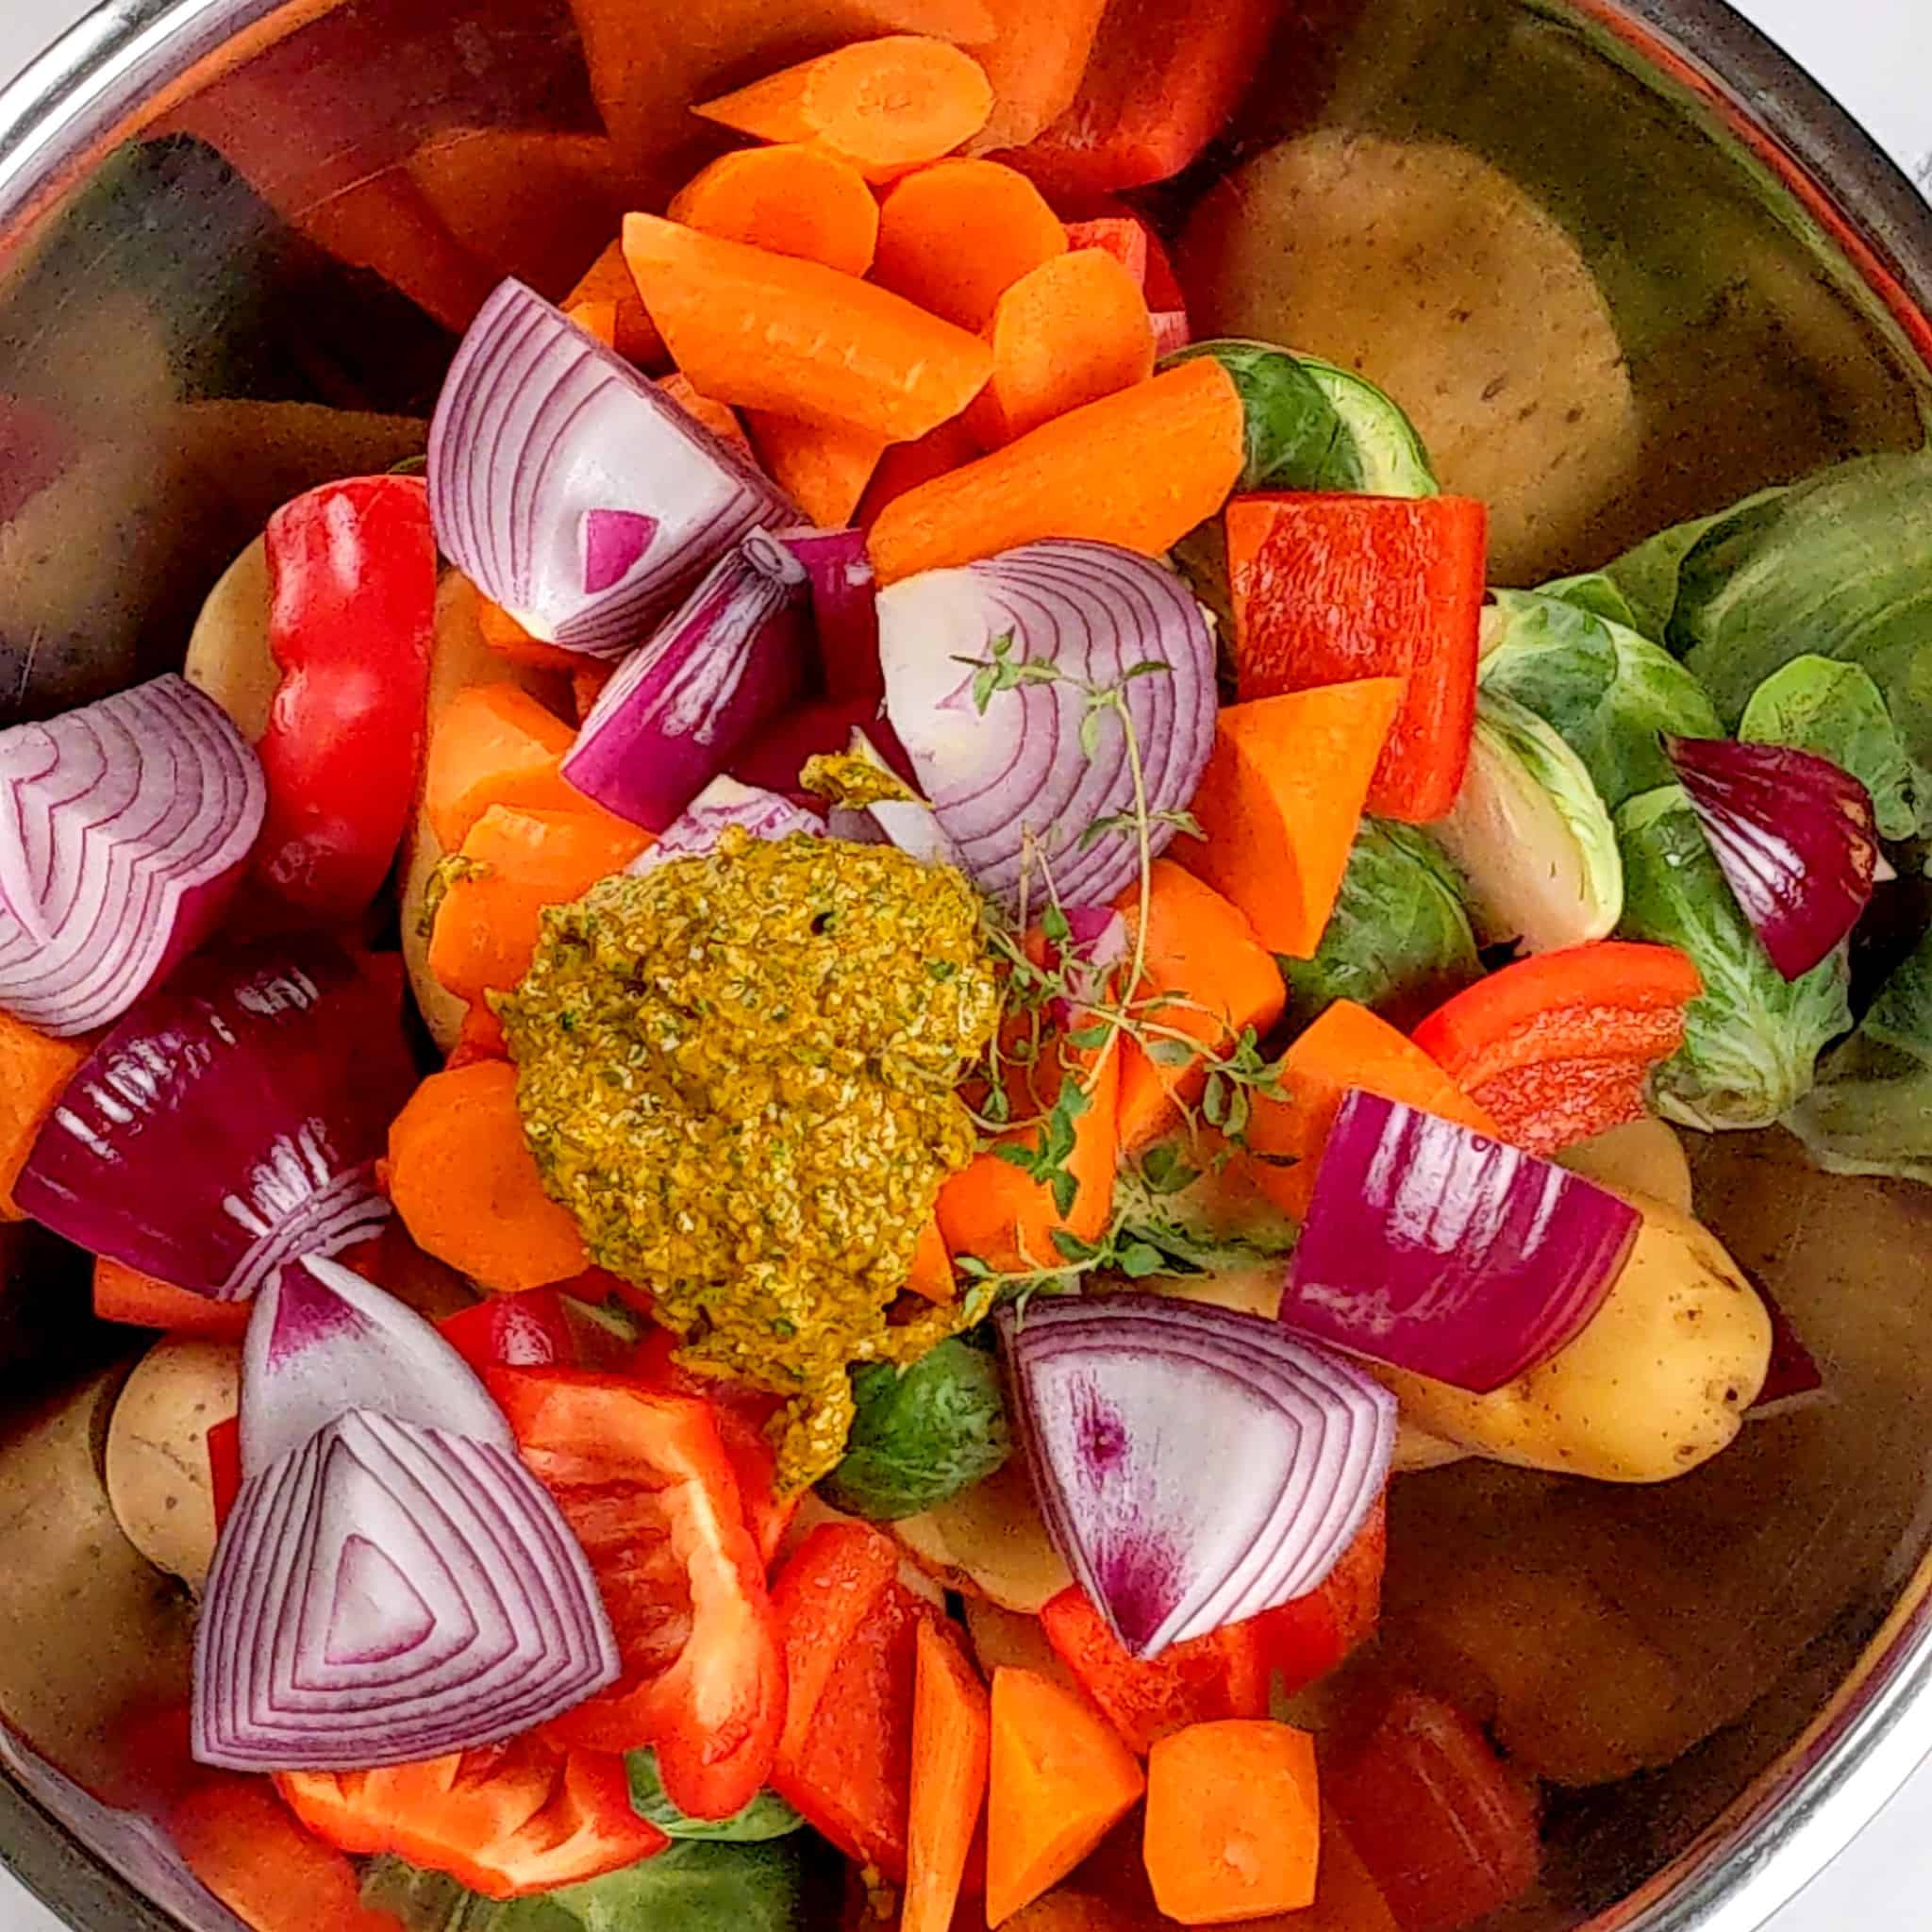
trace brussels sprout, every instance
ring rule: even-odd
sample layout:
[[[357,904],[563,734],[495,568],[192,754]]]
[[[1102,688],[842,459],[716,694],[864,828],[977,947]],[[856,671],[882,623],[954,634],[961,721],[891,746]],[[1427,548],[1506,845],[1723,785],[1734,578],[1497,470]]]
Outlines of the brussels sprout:
[[[1919,793],[1924,791],[1877,684],[1858,666],[1809,654],[1793,658],[1757,688],[1747,705],[1739,727],[1739,738],[1757,742],[1794,746],[1827,758],[1863,783],[1873,797],[1878,830],[1886,839],[1910,838],[1920,827]]]
[[[1544,592],[1498,591],[1487,615],[1479,676],[1483,690],[1511,698],[1554,727],[1582,760],[1609,811],[1638,793],[1674,781],[1658,738],[1663,731],[1698,738],[1724,735],[1715,708],[1696,679],[1663,649],[1588,605]]]
[[[1305,355],[1299,358],[1304,370],[1333,406],[1354,445],[1360,481],[1353,487],[1371,494],[1427,498],[1441,491],[1423,437],[1404,411],[1378,387],[1357,373]]]
[[[1433,830],[1466,879],[1476,935],[1485,943],[1519,940],[1531,952],[1555,950],[1605,938],[1616,928],[1623,903],[1623,868],[1611,818],[1581,760],[1549,724],[1500,692],[1485,690],[1479,697],[1468,773],[1453,810]]]
[[[928,1510],[991,1475],[1007,1461],[1011,1446],[998,1369],[991,1356],[960,1338],[945,1340],[905,1370],[882,1363],[863,1364],[852,1375],[857,1411],[844,1458],[818,1488],[833,1507],[874,1521],[890,1522]]]
[[[1296,1240],[1297,1226],[1232,1163],[1217,1164],[1180,1137],[1154,1144],[1138,1158],[1124,1162],[1115,1181],[1115,1204],[1124,1223],[1115,1248],[1133,1264],[1126,1272],[1139,1275],[1233,1269],[1291,1253]]]
[[[1193,343],[1166,358],[1168,367],[1205,357],[1218,361],[1230,376],[1243,406],[1247,458],[1236,489],[1239,493],[1267,489],[1354,491],[1363,488],[1362,464],[1335,404],[1294,355],[1260,341],[1222,340]]]
[[[1357,835],[1333,914],[1312,959],[1277,959],[1288,989],[1287,1021],[1291,1031],[1303,1031],[1335,1001],[1345,998],[1368,1008],[1405,1030],[1481,975],[1481,969],[1455,870],[1427,836],[1393,823],[1365,818]]]
[[[1703,976],[1704,993],[1689,1008],[1685,1045],[1655,1076],[1655,1096],[1660,1112],[1681,1124],[1712,1130],[1765,1127],[1790,1110],[1812,1087],[1819,1051],[1851,1024],[1843,948],[1798,979],[1787,983],[1776,971],[1730,891],[1681,786],[1667,786],[1630,800],[1615,816],[1626,883],[1623,934],[1676,945],[1689,955]]]
[[[626,1758],[633,1808],[673,1840],[708,1840],[721,1842],[759,1843],[786,1837],[803,1827],[803,1819],[780,1795],[769,1790],[758,1792],[734,1817],[717,1821],[693,1819],[681,1812],[663,1790],[655,1750],[645,1749],[628,1753]]]

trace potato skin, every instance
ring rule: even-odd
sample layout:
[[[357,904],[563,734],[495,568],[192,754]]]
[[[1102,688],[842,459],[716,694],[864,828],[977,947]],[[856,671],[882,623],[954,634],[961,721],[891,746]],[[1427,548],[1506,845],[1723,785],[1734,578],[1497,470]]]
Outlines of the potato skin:
[[[1713,1235],[1699,1224],[1661,1202],[1624,1195],[1644,1216],[1631,1257],[1590,1326],[1558,1355],[1501,1390],[1481,1396],[1400,1371],[1376,1372],[1420,1427],[1488,1457],[1516,1465],[1622,1483],[1668,1481],[1709,1460],[1732,1441],[1763,1384],[1770,1358],[1772,1326],[1762,1302]]]
[[[1694,1215],[1692,1178],[1688,1155],[1676,1128],[1649,1114],[1641,1120],[1606,1131],[1561,1152],[1557,1163],[1612,1190],[1661,1203],[1685,1215]]]

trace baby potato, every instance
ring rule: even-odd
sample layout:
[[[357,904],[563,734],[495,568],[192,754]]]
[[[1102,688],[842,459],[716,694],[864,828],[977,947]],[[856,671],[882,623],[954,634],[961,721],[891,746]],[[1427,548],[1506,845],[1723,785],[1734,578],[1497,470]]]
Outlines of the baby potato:
[[[1047,1536],[1022,1457],[1015,1455],[998,1473],[930,1511],[886,1525],[924,1569],[946,1586],[969,1597],[978,1594],[1013,1612],[1034,1614],[1073,1581],[1072,1574]]]
[[[1483,1396],[1401,1371],[1376,1371],[1413,1421],[1429,1433],[1502,1462],[1614,1482],[1654,1484],[1681,1475],[1718,1454],[1733,1440],[1763,1384],[1773,1340],[1765,1306],[1713,1235],[1690,1218],[1663,1203],[1627,1195],[1644,1216],[1630,1258],[1589,1327],[1557,1356],[1497,1391]]]
[[[1692,1182],[1688,1154],[1675,1128],[1653,1115],[1606,1131],[1563,1151],[1556,1158],[1559,1164],[1607,1188],[1660,1202],[1686,1215],[1694,1214]]]
[[[271,707],[281,675],[268,641],[270,588],[265,538],[258,537],[236,559],[208,594],[191,635],[182,675],[222,708],[251,744],[258,742],[266,731]]]
[[[236,1344],[174,1339],[158,1341],[129,1375],[113,1410],[104,1457],[108,1503],[129,1541],[156,1567],[177,1576],[198,1592],[205,1585],[215,1549],[217,1530],[206,1439],[208,1429],[238,1412],[241,1349]]]

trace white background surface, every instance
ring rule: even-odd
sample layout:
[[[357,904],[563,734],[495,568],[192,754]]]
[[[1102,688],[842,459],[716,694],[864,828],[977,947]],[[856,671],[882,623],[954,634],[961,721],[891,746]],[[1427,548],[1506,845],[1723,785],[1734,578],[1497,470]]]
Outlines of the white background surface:
[[[1932,0],[1734,0],[1734,4],[1799,56],[1922,180],[1932,179]],[[1901,1932],[1932,1924],[1932,1764],[1847,1853],[1768,1928],[1766,1932]],[[88,0],[0,0],[0,80],[11,73],[87,8]],[[61,1932],[58,1924],[0,1874],[0,1932]]]

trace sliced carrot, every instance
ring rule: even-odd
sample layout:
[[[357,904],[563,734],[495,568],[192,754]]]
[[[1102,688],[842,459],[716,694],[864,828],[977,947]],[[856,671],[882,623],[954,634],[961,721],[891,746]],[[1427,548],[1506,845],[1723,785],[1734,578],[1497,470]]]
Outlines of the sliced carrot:
[[[673,199],[667,211],[670,219],[710,235],[819,262],[850,275],[863,276],[872,266],[879,229],[879,205],[864,176],[848,161],[808,143],[787,143],[727,153],[707,166]]]
[[[953,418],[916,441],[892,443],[886,449],[860,503],[854,522],[867,530],[888,506],[909,491],[978,458],[981,452],[961,418]]]
[[[626,255],[645,302],[680,368],[703,393],[719,401],[872,433],[890,441],[915,439],[961,410],[983,385],[991,367],[987,344],[883,289],[816,263],[708,236],[650,215],[628,216],[625,229]]]
[[[989,1694],[953,1634],[924,1619],[918,1625],[907,1873],[900,1932],[949,1932],[985,1801],[989,1772],[991,1717]]]
[[[758,458],[768,474],[798,506],[811,523],[826,528],[841,528],[850,524],[888,443],[882,439],[864,430],[803,422],[761,411],[747,411],[747,425]]]
[[[642,304],[625,257],[621,240],[611,241],[562,303],[566,312],[581,306],[609,304],[614,312],[613,346],[624,358],[643,368],[660,367],[665,360],[664,344]]]
[[[747,456],[756,457],[751,441],[736,412],[728,407],[699,391],[686,374],[678,371],[658,379],[658,387],[675,401],[706,428]]]
[[[949,159],[905,177],[889,192],[882,207],[874,277],[880,285],[963,328],[978,332],[991,323],[999,297],[1024,275],[1068,251],[1067,230],[1033,183],[1013,169],[987,159]]]
[[[1314,1739],[1307,1732],[1265,1720],[1228,1720],[1195,1725],[1157,1741],[1148,1761],[1143,1856],[1160,1912],[1185,1925],[1224,1924],[1305,1909],[1316,1897],[1321,1818]]]
[[[572,728],[514,684],[473,686],[458,692],[441,715],[426,763],[424,806],[438,841],[446,852],[457,852],[482,813],[492,806],[566,809],[585,801],[559,776],[558,764],[575,738]]]
[[[1069,411],[1149,379],[1155,365],[1153,325],[1140,285],[1112,254],[1090,247],[1058,257],[1024,275],[1000,297],[989,333],[993,354],[992,377],[967,411],[968,426],[986,446],[995,448]]]
[[[479,594],[475,605],[477,630],[491,649],[510,662],[569,675],[582,656],[542,641],[530,635],[516,619],[499,606]]]
[[[771,142],[811,142],[857,166],[871,179],[883,180],[951,153],[984,128],[992,105],[992,91],[984,69],[968,54],[941,40],[919,35],[891,35],[841,47],[697,107],[695,112],[737,131]]]
[[[1244,436],[1241,407],[1229,376],[1212,358],[1203,358],[1064,415],[993,453],[905,494],[881,512],[870,534],[869,550],[881,581],[889,583],[924,570],[975,561],[1016,545],[1048,537],[1088,538],[1157,557],[1220,509],[1241,471]]]
[[[388,1152],[388,1186],[394,1208],[417,1245],[493,1293],[512,1293],[562,1281],[584,1272],[591,1262],[575,1219],[544,1192],[516,1104],[517,1070],[507,1061],[485,1060],[426,1077],[391,1125]]]
[[[988,1814],[987,1922],[997,1927],[1061,1882],[1141,1798],[1146,1786],[1139,1761],[1108,1724],[1080,1697],[1035,1673],[1003,1668],[994,1673],[991,1704],[991,1757]]]
[[[223,1302],[175,1286],[103,1256],[94,1261],[92,1287],[93,1312],[98,1319],[213,1341],[240,1341],[247,1326],[249,1305]]]
[[[605,347],[615,348],[617,326],[617,305],[608,301],[582,301],[568,306],[564,311],[567,319]]]
[[[462,1019],[457,1041],[445,1062],[446,1071],[482,1059],[505,1059],[508,1058],[508,1042],[500,1020],[485,1001],[477,1001],[467,1008]]]
[[[1264,1036],[1279,1018],[1285,1004],[1284,981],[1273,957],[1259,942],[1245,913],[1172,859],[1162,858],[1151,867],[1141,977],[1134,995],[1136,1009],[1160,1039],[1179,1034],[1212,1054],[1232,1046],[1247,1027]],[[1167,1129],[1203,1092],[1208,1071],[1199,1054],[1178,1066],[1161,1064],[1137,1041],[1124,1041],[1118,1129],[1120,1151],[1134,1154]],[[1127,889],[1116,905],[1128,925],[1130,950],[1140,913],[1139,886]]]
[[[952,1260],[936,1213],[924,1226],[914,1254],[911,1272],[905,1285],[908,1291],[936,1304],[949,1303],[955,1298],[956,1285]]]
[[[1031,142],[1070,106],[1075,97],[1108,7],[1108,0],[1056,0],[1049,6],[1035,0],[989,0],[996,28],[991,42],[977,50],[994,92],[993,109],[977,146],[990,149],[1020,146]]]
[[[1141,221],[1129,215],[1097,217],[1066,225],[1069,249],[1099,248],[1113,256],[1131,275],[1137,287],[1146,293],[1149,261],[1149,231]]]
[[[1253,1097],[1245,1140],[1247,1152],[1235,1156],[1260,1189],[1285,1211],[1299,1220],[1307,1217],[1321,1156],[1347,1091],[1356,1087],[1503,1139],[1496,1124],[1429,1055],[1384,1020],[1352,1001],[1339,1000],[1291,1043],[1284,1058],[1281,1083],[1286,1098]]]
[[[649,835],[605,811],[525,809],[496,805],[484,812],[466,838],[436,917],[427,958],[431,972],[453,994],[475,1002],[488,991],[508,991],[526,974],[538,940],[543,908],[577,899],[600,879],[621,871],[652,843]]]
[[[1404,695],[1400,678],[1368,678],[1224,708],[1218,718],[1214,748],[1191,809],[1205,838],[1182,834],[1170,849],[1172,857],[1245,911],[1263,945],[1294,959],[1312,958],[1331,915],[1376,764]]]
[[[6,1012],[0,1012],[0,1219],[15,1221],[25,1218],[13,1199],[13,1189],[45,1121],[89,1052],[84,1041],[56,1040]]]

